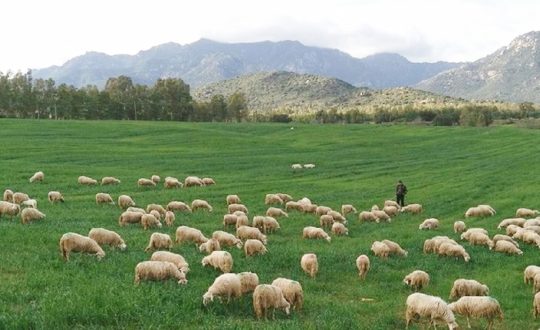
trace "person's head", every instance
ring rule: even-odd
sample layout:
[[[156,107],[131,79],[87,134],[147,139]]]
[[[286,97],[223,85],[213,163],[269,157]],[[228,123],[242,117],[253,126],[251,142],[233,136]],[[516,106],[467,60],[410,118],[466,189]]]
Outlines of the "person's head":
[[[398,180],[398,183],[402,184],[403,183],[402,180]]]

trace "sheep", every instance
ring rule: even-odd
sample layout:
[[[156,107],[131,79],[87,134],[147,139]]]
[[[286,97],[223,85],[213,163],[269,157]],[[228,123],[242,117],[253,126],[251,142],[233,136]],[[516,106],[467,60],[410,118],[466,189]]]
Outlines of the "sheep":
[[[302,165],[297,163],[293,164],[292,163],[291,167],[293,170],[302,169]]]
[[[29,222],[29,221],[38,220],[44,219],[46,216],[45,214],[34,208],[26,208],[21,211],[21,223],[25,224]]]
[[[120,195],[118,198],[118,206],[123,209],[125,209],[131,206],[136,206],[135,202],[133,200],[130,196],[126,195]]]
[[[300,283],[296,281],[285,278],[278,277],[270,284],[280,288],[286,301],[290,304],[291,308],[299,312],[303,307],[304,296],[302,287]]]
[[[225,214],[223,217],[223,227],[225,227],[229,225],[236,225],[237,221],[237,216],[233,214]]]
[[[395,207],[399,209],[401,209],[401,205],[395,201],[391,200],[385,200],[383,206],[383,207],[386,206],[391,206]]]
[[[329,215],[325,214],[320,216],[320,226],[323,227],[330,227],[333,225],[334,221],[333,217]]]
[[[319,205],[316,209],[315,214],[321,216],[321,215],[325,215],[332,210],[330,207],[326,206]]]
[[[179,188],[183,187],[183,183],[180,182],[177,178],[171,177],[166,177],[164,180],[164,188],[166,189]]]
[[[493,251],[498,252],[500,252],[510,254],[523,255],[523,253],[520,249],[510,242],[505,240],[499,240],[494,244]]]
[[[152,211],[148,212],[148,214],[153,215],[157,220],[161,220],[162,215],[156,210],[150,210]]]
[[[374,254],[376,256],[385,259],[387,258],[390,252],[390,248],[385,244],[379,241],[374,241],[371,246],[371,250]]]
[[[536,319],[540,313],[540,292],[537,292],[534,297],[533,301],[533,305],[534,311],[533,313],[535,318]]]
[[[493,243],[489,236],[479,231],[474,231],[468,236],[467,241],[472,245],[485,245],[491,248],[493,247]]]
[[[295,201],[288,201],[287,203],[286,201],[285,207],[286,211],[295,210],[299,211],[303,211],[303,208],[301,204]]]
[[[487,330],[493,329],[493,322],[495,318],[499,318],[502,322],[503,318],[503,313],[497,300],[491,297],[463,296],[458,301],[448,304],[449,308],[456,314],[466,316],[468,327],[471,328],[469,317],[487,318],[488,322]]]
[[[144,215],[144,213],[138,212],[128,211],[124,211],[120,216],[118,221],[119,225],[123,227],[127,224],[140,223],[143,215]]]
[[[348,229],[343,224],[338,222],[334,222],[332,226],[331,231],[336,235],[348,235]]]
[[[368,256],[363,254],[356,259],[356,265],[359,272],[359,275],[360,279],[364,280],[370,268],[370,260]]]
[[[303,204],[302,206],[302,210],[304,213],[308,213],[315,214],[316,210],[316,209],[318,205],[314,204]]]
[[[23,201],[21,205],[21,206],[33,208],[37,208],[37,200],[33,199],[28,199],[30,200]]]
[[[425,240],[423,247],[423,252],[426,253],[437,252],[439,248],[440,245],[444,243],[456,244],[458,243],[446,236],[436,236],[432,238]]]
[[[305,164],[304,163],[303,168],[309,169],[311,169],[315,168],[315,164],[308,163],[310,164]]]
[[[173,263],[178,269],[187,274],[189,271],[189,265],[186,261],[182,255],[177,254],[167,251],[155,251],[152,255],[150,259],[150,260],[155,261],[167,261]]]
[[[524,218],[506,218],[508,219],[503,219],[499,224],[497,228],[498,229],[505,228],[509,225],[516,225],[522,227],[523,227],[526,221]]]
[[[300,264],[303,271],[311,277],[314,278],[318,272],[318,262],[316,254],[312,253],[307,253],[302,256]]]
[[[404,283],[410,287],[415,291],[418,291],[429,284],[430,279],[429,274],[424,271],[420,270],[416,270],[405,276],[403,280]]]
[[[310,199],[306,197],[304,197],[299,200],[298,199],[298,203],[302,204],[303,205],[311,205],[312,203]]]
[[[460,235],[461,240],[469,240],[469,237],[475,232],[480,232],[486,235],[488,235],[488,231],[482,228],[470,228],[464,232]]]
[[[255,228],[263,229],[264,227],[265,216],[254,216],[252,220],[252,227],[257,227]]]
[[[540,266],[530,265],[526,267],[524,271],[524,283],[527,284],[531,283],[533,280],[535,275],[539,273],[540,273]]]
[[[330,243],[331,241],[331,237],[321,228],[314,227],[312,226],[307,226],[309,227],[304,227],[303,232],[303,238],[314,239],[324,239],[328,242]]]
[[[161,216],[164,216],[166,212],[166,209],[162,206],[158,204],[148,204],[146,210],[146,212],[151,213],[149,212],[153,210],[158,211]]]
[[[267,216],[274,217],[274,218],[277,217],[281,216],[288,217],[288,214],[284,211],[278,208],[272,207],[271,207],[267,209],[266,214]]]
[[[88,232],[88,237],[94,240],[101,245],[108,245],[114,248],[118,248],[123,251],[127,247],[124,241],[119,234],[113,231],[102,228],[93,228]]]
[[[496,214],[496,212],[491,206],[487,205],[477,205],[479,206],[469,208],[465,213],[465,218],[472,217],[487,217],[492,216]]]
[[[347,223],[347,221],[345,217],[343,215],[336,211],[335,211],[332,210],[327,213],[327,215],[333,216],[332,217],[335,222],[339,222],[345,224]]]
[[[151,214],[143,214],[141,218],[141,226],[142,224],[144,230],[146,230],[151,227],[156,227],[161,228],[162,226],[160,220],[153,215]]]
[[[531,231],[536,232],[534,233],[540,234],[540,226],[528,226],[524,228],[524,230]]]
[[[393,206],[384,206],[382,210],[385,213],[389,216],[392,217],[397,216],[399,212],[399,209],[397,207]]]
[[[436,252],[440,255],[446,256],[457,257],[462,257],[466,263],[470,260],[470,256],[466,251],[461,245],[448,242],[445,242],[441,244]]]
[[[6,189],[3,194],[3,201],[9,202],[13,202],[13,194],[14,194],[12,190],[8,189]]]
[[[20,205],[23,202],[30,199],[30,197],[25,193],[19,192],[15,192],[13,195],[13,203],[16,204]]]
[[[154,187],[156,186],[156,183],[153,181],[149,179],[145,178],[139,178],[137,182],[137,185],[140,187],[145,187],[149,186]]]
[[[170,211],[166,211],[166,212],[165,216],[164,221],[167,226],[171,226],[173,225],[175,220],[175,216],[174,212]]]
[[[241,201],[238,195],[228,195],[226,198],[227,205],[233,204],[237,204],[241,203]]]
[[[166,207],[167,210],[175,212],[180,211],[184,211],[190,213],[192,213],[192,210],[190,206],[183,202],[179,201],[172,201],[168,203]]]
[[[177,243],[186,242],[192,242],[196,244],[197,245],[199,245],[208,241],[208,238],[205,237],[200,230],[191,227],[185,226],[179,226],[176,230],[176,238],[175,242]]]
[[[42,182],[44,179],[44,173],[42,171],[38,171],[32,175],[33,176],[29,178],[29,182],[31,183],[36,182]]]
[[[178,284],[187,284],[186,274],[179,270],[173,263],[166,261],[144,261],[137,264],[135,268],[135,276],[134,281],[135,285],[139,284],[141,280],[160,281],[166,280],[172,278],[178,280]]]
[[[151,234],[150,239],[148,245],[145,249],[144,251],[147,252],[151,250],[165,249],[169,250],[173,247],[173,243],[169,235],[155,232]]]
[[[78,183],[82,185],[97,185],[97,180],[94,179],[90,177],[84,176],[79,176],[78,179]]]
[[[290,312],[290,305],[284,297],[282,290],[278,287],[271,285],[263,284],[259,284],[255,289],[253,295],[253,303],[254,309],[257,319],[263,318],[267,318],[268,311],[272,311],[272,318],[275,319],[274,312],[275,308],[283,309],[288,316]]]
[[[399,244],[393,241],[387,240],[386,239],[381,241],[384,244],[388,246],[390,250],[390,254],[396,254],[402,256],[407,257],[408,253],[407,251],[401,248]]]
[[[540,211],[526,208],[518,208],[516,211],[516,217],[519,218],[530,218],[538,216],[538,215],[540,212]]]
[[[343,204],[341,207],[341,214],[344,216],[346,216],[351,213],[356,214],[357,212],[356,208],[353,205],[349,204]]]
[[[249,219],[246,214],[242,211],[236,211],[231,214],[234,215],[237,217],[236,225],[235,227],[237,228],[243,225],[249,225]]]
[[[250,292],[253,292],[255,289],[259,284],[259,278],[257,274],[252,272],[242,272],[235,275],[239,276],[238,277],[240,281],[241,285],[241,291],[242,295],[246,294]]]
[[[213,251],[207,256],[203,258],[201,262],[203,267],[210,265],[216,269],[218,269],[224,273],[228,273],[232,270],[233,264],[233,260],[232,256],[229,252],[225,251]]]
[[[264,255],[265,253],[269,251],[267,249],[262,242],[256,239],[247,239],[244,244],[244,252],[246,257],[251,256],[256,254],[260,254]]]
[[[534,244],[538,247],[540,248],[540,235],[533,231],[525,230],[523,232],[522,239],[524,243],[529,244]]]
[[[59,241],[59,245],[62,256],[65,261],[69,261],[70,252],[83,252],[87,253],[96,254],[98,260],[100,260],[105,256],[105,252],[103,250],[96,241],[88,237],[83,236],[79,234],[70,232],[63,234]]]
[[[212,207],[207,201],[199,199],[196,199],[192,201],[191,208],[193,212],[199,209],[206,209],[210,212],[214,211]]]
[[[150,179],[157,185],[161,180],[160,176],[156,175],[152,175]]]
[[[422,213],[423,209],[422,205],[420,204],[416,204],[409,204],[405,206],[401,207],[400,212],[405,213],[418,214]]]
[[[493,244],[496,244],[497,242],[502,240],[507,241],[519,248],[519,244],[512,238],[510,236],[499,234],[497,234],[492,238]]]
[[[116,184],[120,184],[121,182],[120,180],[114,177],[107,176],[109,177],[103,177],[101,180],[101,185],[107,185]]]
[[[110,194],[106,193],[97,193],[95,196],[96,204],[110,204],[114,205],[114,202]]]
[[[267,243],[267,239],[266,235],[262,234],[258,228],[251,227],[245,226],[241,226],[237,228],[236,232],[236,236],[240,239],[242,240],[247,239],[258,239],[266,245]]]
[[[243,245],[242,241],[238,238],[231,234],[224,231],[221,231],[217,230],[219,231],[214,231],[212,234],[212,238],[216,240],[220,243],[221,246],[235,246],[240,249]]]
[[[290,194],[282,193],[278,193],[274,194],[281,198],[284,203],[286,203],[293,200],[292,196],[288,195]]]
[[[373,210],[372,212],[376,218],[377,219],[376,221],[377,223],[381,221],[382,220],[387,222],[391,222],[391,220],[390,216],[383,211],[379,210]]]
[[[540,292],[540,274],[537,273],[534,277],[533,280],[533,293],[535,293]]]
[[[454,281],[453,286],[451,290],[449,298],[454,299],[459,298],[463,296],[485,296],[489,295],[489,290],[488,286],[479,282],[475,280],[465,279],[458,279]]]
[[[462,221],[455,221],[453,227],[455,233],[462,233],[466,230],[466,226],[464,222]]]
[[[359,220],[364,221],[372,221],[379,222],[378,218],[370,211],[363,211],[359,213]]]
[[[9,216],[11,219],[15,216],[17,216],[20,212],[20,207],[18,204],[12,203],[5,201],[0,201],[0,217],[3,215]]]
[[[134,212],[138,212],[144,214],[146,214],[147,213],[145,209],[137,207],[129,206],[131,207],[129,207],[124,211]]]
[[[204,177],[206,178],[202,178],[201,180],[205,186],[213,185],[217,184],[216,183],[214,179],[209,177]]]
[[[213,301],[215,296],[219,297],[221,300],[221,297],[226,297],[228,303],[231,298],[239,298],[242,294],[242,287],[240,277],[236,274],[231,273],[227,273],[219,276],[215,279],[212,285],[211,285],[203,296],[203,305],[206,306],[212,301]]]
[[[204,186],[204,182],[199,177],[193,176],[189,176],[185,178],[184,182],[184,186],[187,187],[200,186]]]
[[[446,323],[449,329],[452,330],[458,328],[458,324],[456,322],[454,314],[446,302],[439,297],[427,295],[425,294],[416,292],[408,296],[406,300],[406,329],[408,329],[410,322],[414,320],[425,317],[429,318],[430,324],[434,326],[437,321]]]
[[[212,253],[213,251],[217,251],[221,250],[221,247],[219,241],[215,239],[212,238],[205,242],[199,245],[199,251],[208,254]]]
[[[534,219],[530,219],[526,220],[523,226],[523,228],[526,228],[534,226],[540,226],[540,219],[536,218]]]
[[[232,204],[228,205],[228,213],[232,214],[233,213],[236,211],[241,211],[247,214],[249,213],[247,208],[245,205],[241,204]]]
[[[265,197],[265,205],[280,204],[281,206],[284,202],[283,201],[278,195],[274,194],[266,194]]]
[[[281,228],[279,222],[274,218],[270,216],[265,216],[263,222],[263,231],[265,234],[269,232],[273,232]]]
[[[505,231],[507,235],[512,237],[513,236],[518,232],[523,230],[523,228],[519,226],[515,225],[508,225]]]
[[[429,230],[433,229],[437,229],[439,226],[439,220],[435,218],[427,218],[429,219],[425,219],[419,226],[420,231],[421,230],[425,229]]]

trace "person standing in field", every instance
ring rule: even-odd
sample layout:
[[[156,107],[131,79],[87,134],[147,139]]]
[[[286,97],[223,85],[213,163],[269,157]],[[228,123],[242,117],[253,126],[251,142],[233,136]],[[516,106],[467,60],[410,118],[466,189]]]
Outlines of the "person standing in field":
[[[403,207],[405,205],[404,201],[405,195],[407,192],[407,188],[403,183],[401,180],[399,180],[397,185],[396,186],[396,201],[399,205]]]

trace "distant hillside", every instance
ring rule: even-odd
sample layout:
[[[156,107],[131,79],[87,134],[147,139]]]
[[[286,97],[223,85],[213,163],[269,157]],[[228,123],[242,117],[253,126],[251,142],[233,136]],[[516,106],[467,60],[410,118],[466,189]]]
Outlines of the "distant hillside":
[[[413,63],[398,54],[378,54],[359,59],[338,50],[306,46],[296,41],[241,43],[222,43],[204,39],[191,44],[181,45],[174,43],[163,44],[141,52],[135,55],[110,55],[92,52],[73,58],[63,65],[33,70],[33,77],[38,78],[53,78],[58,84],[65,83],[80,87],[91,84],[103,87],[108,78],[120,75],[126,75],[132,78],[134,82],[144,84],[153,84],[158,78],[171,77],[182,79],[193,87],[233,78],[237,76],[258,72],[283,71],[312,74],[340,79],[356,86],[364,86],[374,88],[384,88],[400,86],[410,86],[444,71],[455,67],[460,64],[443,62],[431,63]]]
[[[493,99],[514,102],[522,102],[526,101],[540,103],[540,32],[530,32],[515,39],[506,47],[501,48],[494,53],[472,63],[439,74],[418,84],[417,88],[441,94],[472,99]]]

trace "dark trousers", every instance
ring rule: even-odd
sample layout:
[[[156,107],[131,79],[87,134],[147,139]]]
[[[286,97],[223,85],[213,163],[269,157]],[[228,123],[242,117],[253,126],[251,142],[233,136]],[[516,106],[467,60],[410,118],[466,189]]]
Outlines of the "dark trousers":
[[[396,201],[399,205],[403,207],[405,205],[404,200],[405,195],[401,194],[397,194],[396,197]]]

